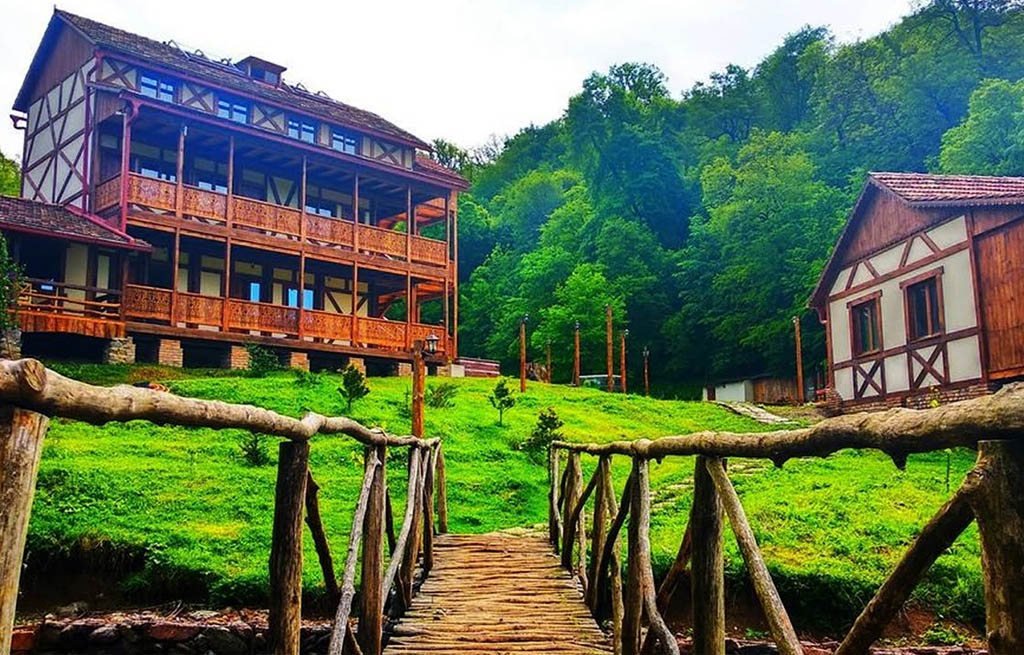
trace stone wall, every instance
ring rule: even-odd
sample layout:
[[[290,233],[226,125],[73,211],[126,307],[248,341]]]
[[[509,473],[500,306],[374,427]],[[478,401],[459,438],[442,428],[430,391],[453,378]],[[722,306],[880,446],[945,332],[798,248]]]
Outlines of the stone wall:
[[[9,359],[20,359],[21,355],[22,345],[21,341],[22,333],[20,329],[13,328],[0,334],[0,358]]]
[[[290,351],[287,356],[287,367],[307,371],[311,370],[307,353],[296,351]]]
[[[124,338],[115,338],[108,340],[104,347],[102,358],[103,363],[110,364],[133,364],[136,360],[136,346],[131,336]]]
[[[999,383],[987,383],[979,381],[971,384],[952,387],[935,387],[910,394],[893,394],[885,397],[856,402],[843,401],[836,413],[849,414],[853,413],[881,411],[896,407],[906,407],[916,409],[925,409],[938,405],[943,405],[973,398],[993,392],[999,388]],[[826,399],[826,409],[830,409],[831,405]]]
[[[159,364],[163,365],[179,367],[183,366],[183,349],[180,341],[173,339],[159,339],[158,344],[157,360]]]
[[[229,348],[227,363],[228,368],[237,370],[248,369],[250,365],[250,356],[247,348],[243,346],[231,345]]]

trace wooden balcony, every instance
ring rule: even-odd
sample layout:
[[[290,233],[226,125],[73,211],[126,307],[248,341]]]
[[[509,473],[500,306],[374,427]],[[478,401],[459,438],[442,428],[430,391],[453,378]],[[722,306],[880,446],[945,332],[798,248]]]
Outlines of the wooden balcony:
[[[407,350],[413,340],[422,339],[433,333],[440,337],[438,353],[448,352],[448,339],[442,326],[413,324],[376,318],[364,317],[257,302],[182,292],[138,285],[127,285],[124,294],[124,317],[131,321],[154,321],[160,324],[195,331],[195,338],[202,338],[203,332],[215,331],[236,334],[241,342],[248,335],[263,335],[309,342],[391,350]],[[353,336],[353,318],[356,322]]]
[[[447,244],[442,241],[414,235],[408,245],[406,233],[359,224],[357,236],[353,221],[308,214],[296,209],[240,196],[233,196],[185,185],[180,188],[175,183],[131,173],[127,176],[126,200],[129,206],[160,214],[178,214],[178,205],[182,217],[202,222],[227,226],[233,229],[251,231],[315,245],[328,246],[353,251],[358,236],[358,250],[395,260],[407,260],[407,247],[411,248],[410,262],[443,268],[448,267]],[[95,211],[99,213],[119,205],[121,200],[121,177],[117,176],[98,185],[95,194]]]
[[[69,333],[100,338],[120,338],[125,336],[125,325],[120,316],[121,292],[117,290],[97,288],[30,278],[25,280],[16,302],[15,309],[19,327],[24,332],[48,332]]]

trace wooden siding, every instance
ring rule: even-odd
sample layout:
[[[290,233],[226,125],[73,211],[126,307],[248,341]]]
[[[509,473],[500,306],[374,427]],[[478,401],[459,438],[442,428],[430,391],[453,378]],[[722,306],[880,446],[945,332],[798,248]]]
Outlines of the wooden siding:
[[[860,211],[863,217],[856,225],[845,250],[842,254],[841,262],[846,265],[899,241],[936,223],[943,216],[951,216],[961,212],[945,209],[915,209],[890,192],[878,189],[871,189]]]
[[[1024,220],[1019,220],[1002,228],[984,235],[976,241],[976,256],[982,319],[985,330],[985,344],[987,351],[987,367],[991,378],[1011,377],[1024,374]]]
[[[30,102],[37,100],[69,75],[81,68],[85,62],[93,56],[93,50],[92,45],[72,29],[62,25],[53,50],[41,70],[29,98]]]

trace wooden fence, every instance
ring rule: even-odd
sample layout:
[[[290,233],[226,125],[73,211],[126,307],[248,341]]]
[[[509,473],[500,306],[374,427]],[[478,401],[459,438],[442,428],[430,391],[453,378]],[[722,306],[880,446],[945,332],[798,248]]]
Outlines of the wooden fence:
[[[328,597],[338,605],[328,653],[335,655],[346,653],[380,654],[386,610],[395,617],[407,608],[413,596],[416,564],[421,561],[421,577],[428,575],[433,559],[433,533],[448,531],[444,456],[440,440],[394,435],[367,428],[350,419],[307,413],[301,420],[252,406],[180,397],[174,394],[129,386],[98,387],[71,380],[49,370],[36,360],[0,360],[0,654],[9,652],[23,551],[43,440],[50,415],[100,424],[141,419],[160,424],[196,427],[244,429],[286,439],[280,444],[269,567],[270,589],[269,640],[274,654],[298,655],[301,625],[302,522],[304,513],[323,573]],[[321,522],[316,483],[308,466],[311,439],[317,435],[345,435],[365,445],[364,475],[349,538],[341,584],[337,581],[329,545]],[[407,449],[408,494],[401,527],[397,538],[386,481],[388,450]],[[358,635],[350,628],[357,563],[361,556],[361,596]],[[385,569],[384,543],[390,556]]]
[[[986,634],[990,655],[1024,654],[1024,384],[1015,384],[990,396],[927,410],[894,409],[883,413],[840,416],[804,429],[745,434],[703,432],[690,435],[597,444],[554,442],[549,451],[549,537],[564,565],[581,579],[588,607],[599,622],[611,622],[616,655],[658,652],[679,654],[678,643],[662,618],[689,566],[694,655],[725,655],[723,511],[730,523],[772,637],[783,655],[802,655],[801,646],[764,561],[739,498],[728,477],[726,457],[769,458],[780,468],[789,458],[826,456],[844,448],[873,448],[887,453],[898,467],[905,467],[907,455],[953,447],[977,448],[979,459],[963,484],[922,529],[897,566],[865,608],[837,650],[835,655],[865,655],[906,600],[927,569],[975,519],[979,527],[986,608]],[[648,462],[675,455],[696,455],[692,509],[676,558],[658,588],[652,572],[649,537],[651,504]],[[632,468],[619,501],[615,501],[610,460],[617,455],[631,458]],[[596,471],[584,488],[580,455],[598,456]],[[629,518],[624,582],[619,534]],[[589,557],[585,521],[591,497]]]

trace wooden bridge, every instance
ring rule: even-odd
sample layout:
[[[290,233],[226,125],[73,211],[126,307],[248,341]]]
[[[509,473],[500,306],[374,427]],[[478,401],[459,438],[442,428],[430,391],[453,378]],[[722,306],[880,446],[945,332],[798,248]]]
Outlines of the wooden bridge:
[[[676,637],[662,616],[685,575],[690,580],[694,655],[725,655],[723,533],[727,517],[780,654],[802,655],[802,648],[765,564],[740,501],[728,478],[727,457],[768,458],[781,467],[790,458],[827,456],[843,448],[875,449],[887,453],[900,468],[908,455],[954,447],[976,447],[979,460],[963,484],[924,527],[836,651],[836,655],[865,655],[910,595],[922,575],[972,521],[977,521],[981,543],[989,655],[1024,654],[1024,474],[1024,385],[1011,385],[994,395],[923,411],[898,409],[879,414],[837,417],[804,429],[750,434],[700,433],[656,439],[593,444],[554,442],[549,451],[549,517],[547,535],[448,535],[444,450],[439,439],[390,435],[347,419],[308,414],[300,420],[259,408],[188,398],[136,387],[101,388],[69,380],[31,360],[0,361],[0,654],[9,652],[18,582],[37,469],[49,415],[101,424],[139,419],[182,426],[244,429],[281,437],[269,571],[269,642],[274,654],[300,654],[303,518],[311,531],[328,594],[336,608],[329,655],[524,653],[639,655],[643,653],[681,653]],[[314,473],[309,467],[309,447],[317,434],[346,435],[365,445],[365,468],[339,583],[320,517]],[[649,460],[695,455],[694,504],[674,564],[656,586],[650,559]],[[407,496],[398,534],[386,479],[387,464],[404,451]],[[617,501],[610,462],[615,456],[631,458],[631,472]],[[583,485],[582,455],[598,457],[588,484]],[[422,375],[414,380],[413,403],[423,398]],[[413,414],[413,435],[422,434],[422,415]],[[361,572],[359,603],[355,603],[357,566]]]

